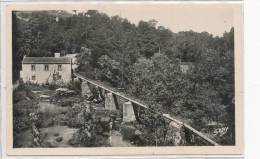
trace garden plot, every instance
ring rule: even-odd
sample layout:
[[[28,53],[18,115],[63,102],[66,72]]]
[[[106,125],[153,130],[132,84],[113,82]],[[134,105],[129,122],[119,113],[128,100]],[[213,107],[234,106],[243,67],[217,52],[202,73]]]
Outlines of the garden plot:
[[[41,128],[40,130],[43,135],[44,133],[44,139],[41,145],[44,147],[71,147],[71,144],[70,146],[69,141],[72,137],[75,132],[77,132],[78,129],[74,128],[70,128],[67,126],[51,126],[53,127]]]

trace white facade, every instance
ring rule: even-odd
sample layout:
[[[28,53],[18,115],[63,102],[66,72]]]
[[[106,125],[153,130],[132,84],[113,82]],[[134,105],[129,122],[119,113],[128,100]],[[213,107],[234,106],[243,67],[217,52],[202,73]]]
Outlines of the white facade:
[[[34,83],[43,84],[50,83],[54,81],[61,81],[66,83],[71,81],[71,72],[72,66],[70,60],[66,60],[68,62],[61,62],[65,59],[60,60],[56,57],[54,60],[44,59],[44,57],[31,59],[26,59],[25,60],[26,56],[23,61],[22,65],[22,69],[20,72],[20,76],[24,82],[30,82]],[[50,61],[50,63],[47,62]],[[41,61],[42,58],[42,63]],[[56,61],[57,63],[54,62]]]

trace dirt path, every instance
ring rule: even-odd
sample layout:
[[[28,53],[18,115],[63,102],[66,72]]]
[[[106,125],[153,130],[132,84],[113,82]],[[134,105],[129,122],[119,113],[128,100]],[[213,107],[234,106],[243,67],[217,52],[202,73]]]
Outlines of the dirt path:
[[[69,126],[54,126],[46,128],[41,128],[40,130],[42,134],[46,134],[46,135],[42,144],[45,147],[73,147],[69,144],[69,140],[72,138],[73,134],[79,129],[71,128],[67,127]]]

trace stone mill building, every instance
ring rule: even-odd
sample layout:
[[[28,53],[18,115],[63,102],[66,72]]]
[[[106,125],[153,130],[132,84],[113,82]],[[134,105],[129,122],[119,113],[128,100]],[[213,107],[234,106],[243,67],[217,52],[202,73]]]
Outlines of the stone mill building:
[[[22,63],[22,70],[20,71],[20,75],[21,79],[25,82],[30,82],[34,83],[43,84],[50,83],[54,81],[59,81],[66,82],[64,83],[70,82],[72,75],[72,63],[71,58],[67,57],[62,57],[61,58],[60,53],[55,53],[55,57],[24,57]]]

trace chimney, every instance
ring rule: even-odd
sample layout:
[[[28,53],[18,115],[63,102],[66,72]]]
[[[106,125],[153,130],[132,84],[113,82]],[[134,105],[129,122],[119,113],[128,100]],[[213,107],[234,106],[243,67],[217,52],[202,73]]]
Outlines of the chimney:
[[[55,58],[59,58],[60,57],[60,53],[54,53],[54,56]]]

